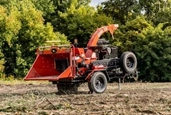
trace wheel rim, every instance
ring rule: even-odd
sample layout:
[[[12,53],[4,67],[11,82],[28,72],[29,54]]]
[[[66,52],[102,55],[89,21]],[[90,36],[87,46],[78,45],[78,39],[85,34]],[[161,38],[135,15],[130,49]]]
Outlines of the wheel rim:
[[[134,64],[134,62],[133,58],[129,57],[128,59],[127,57],[126,64],[128,68],[133,68]]]
[[[103,79],[99,77],[96,81],[95,83],[95,87],[99,90],[103,89],[104,87],[104,80]]]

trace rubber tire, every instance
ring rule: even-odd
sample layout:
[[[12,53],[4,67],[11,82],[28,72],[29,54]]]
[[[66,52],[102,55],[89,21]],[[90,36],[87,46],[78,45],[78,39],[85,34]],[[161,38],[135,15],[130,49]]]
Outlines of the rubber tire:
[[[135,72],[137,68],[137,59],[134,53],[128,51],[126,52],[125,52],[122,54],[120,60],[121,58],[121,62],[122,68],[123,68],[125,72],[130,73],[135,73]],[[133,64],[130,68],[127,64],[127,60],[130,59],[134,62],[131,64]]]
[[[100,72],[95,72],[93,76],[92,76],[90,80],[90,85],[89,83],[90,87],[89,85],[90,89],[89,87],[90,91],[92,91],[96,93],[103,93],[107,88],[107,79],[104,73]],[[98,87],[95,85],[103,85],[99,87]],[[99,80],[98,84],[96,83],[98,79],[98,82]]]

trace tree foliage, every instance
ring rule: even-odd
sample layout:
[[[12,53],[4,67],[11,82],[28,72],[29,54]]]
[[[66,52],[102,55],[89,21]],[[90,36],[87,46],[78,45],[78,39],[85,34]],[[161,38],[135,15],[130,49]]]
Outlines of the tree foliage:
[[[86,0],[81,0],[85,2],[83,2],[76,0],[71,0],[67,2],[68,5],[66,10],[59,10],[58,12],[58,16],[54,18],[53,22],[52,23],[56,30],[62,33],[66,33],[65,34],[72,43],[75,38],[76,38],[81,46],[85,46],[87,43],[92,34],[96,28],[102,26],[102,25],[106,25],[112,23],[112,19],[103,14],[104,15],[99,15],[95,10],[95,9],[89,6],[88,5],[89,1],[86,2]],[[65,1],[64,4],[66,4]]]
[[[137,17],[137,18],[133,20],[128,22],[123,26],[121,27],[120,31],[116,33],[116,41],[113,43],[118,45],[121,49],[123,51],[129,50],[134,52],[136,54],[138,61],[138,69],[140,72],[140,77],[142,80],[149,81],[171,81],[170,75],[171,67],[169,66],[171,61],[171,41],[170,32],[171,27],[168,27],[163,30],[163,28],[164,24],[160,24],[156,27],[153,27],[152,24],[147,21],[146,21],[144,17]]]
[[[128,21],[130,19],[135,18],[135,17],[137,14],[138,13],[141,11],[138,9],[137,0],[109,0],[104,2],[100,5],[102,6],[99,6],[99,10],[109,16],[110,16],[120,24],[125,24],[127,20]]]
[[[22,0],[24,1],[17,2],[19,3],[14,5],[12,1],[10,6],[9,4],[8,7],[5,7],[1,6],[0,9],[3,15],[1,15],[0,22],[1,30],[0,34],[1,42],[1,51],[3,55],[0,59],[4,59],[4,72],[7,76],[11,75],[18,76],[24,76],[30,67],[33,62],[35,58],[35,52],[36,48],[47,40],[59,39],[59,37],[57,37],[61,34],[53,32],[53,28],[50,23],[44,24],[44,20],[42,16],[42,12],[34,8],[34,4],[33,3],[26,0]],[[67,36],[62,35],[60,36],[64,39],[62,40],[67,42],[66,37]]]

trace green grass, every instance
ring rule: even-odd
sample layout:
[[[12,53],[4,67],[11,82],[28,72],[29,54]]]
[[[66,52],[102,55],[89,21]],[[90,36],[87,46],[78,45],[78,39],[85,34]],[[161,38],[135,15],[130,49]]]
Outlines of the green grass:
[[[8,80],[0,79],[0,84],[12,85],[21,84],[47,84],[50,82],[46,81],[25,81],[22,79],[12,79]]]

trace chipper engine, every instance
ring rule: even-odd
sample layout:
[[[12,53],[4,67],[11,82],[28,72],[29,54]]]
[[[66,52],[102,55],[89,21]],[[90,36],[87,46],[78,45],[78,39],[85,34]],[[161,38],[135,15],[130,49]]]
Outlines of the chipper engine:
[[[103,93],[107,88],[107,83],[112,81],[117,78],[123,78],[133,76],[137,76],[137,61],[136,57],[133,52],[128,51],[124,52],[121,56],[118,56],[118,47],[110,45],[108,41],[104,39],[100,39],[102,34],[109,31],[113,37],[113,32],[118,28],[118,24],[112,24],[110,25],[102,27],[97,29],[90,39],[88,43],[86,48],[80,48],[73,45],[62,45],[42,46],[38,47],[36,53],[37,56],[32,66],[24,79],[25,80],[47,80],[57,85],[58,92],[76,92],[80,84],[86,82],[88,83],[88,87],[91,93],[95,92],[96,93]]]

